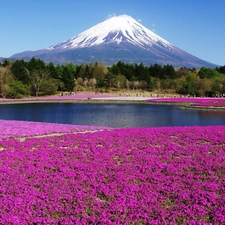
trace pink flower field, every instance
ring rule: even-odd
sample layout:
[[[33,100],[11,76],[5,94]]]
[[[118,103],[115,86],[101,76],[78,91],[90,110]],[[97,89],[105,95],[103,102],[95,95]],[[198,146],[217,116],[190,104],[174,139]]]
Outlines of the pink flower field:
[[[225,224],[225,126],[146,128],[113,129],[88,127],[79,127],[78,131],[86,131],[86,133],[78,133],[75,125],[67,125],[47,124],[28,122],[1,121],[1,128],[6,130],[1,132],[0,149],[0,224],[118,224],[141,225],[150,224]],[[48,136],[39,136],[46,133],[58,135]],[[26,138],[19,139],[20,135]]]
[[[151,102],[157,102],[174,103],[192,103],[193,106],[197,106],[212,107],[225,107],[225,98],[158,98],[154,99],[150,99],[146,101]]]
[[[51,135],[65,133],[74,133],[91,131],[95,130],[108,129],[105,127],[83,126],[75,125],[63,124],[49,123],[29,122],[21,121],[3,120],[0,120],[0,139],[14,137],[19,137],[47,135]]]
[[[19,102],[35,101],[66,101],[81,100],[85,100],[95,98],[102,98],[115,97],[115,95],[104,93],[106,94],[102,94],[98,93],[99,94],[81,92],[73,95],[68,95],[64,94],[63,96],[52,96],[38,97],[34,97],[18,99],[12,99],[0,98],[0,102]]]

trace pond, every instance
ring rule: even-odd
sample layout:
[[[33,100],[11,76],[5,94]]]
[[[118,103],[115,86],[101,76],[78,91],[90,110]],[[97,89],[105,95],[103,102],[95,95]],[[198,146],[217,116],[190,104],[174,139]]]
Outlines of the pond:
[[[65,103],[34,103],[30,104],[18,104],[0,105],[0,119],[11,120],[18,120],[42,122],[47,122],[71,124],[82,125],[117,127],[148,127],[171,126],[195,126],[218,125],[225,125],[225,112],[224,112],[193,110],[180,110],[177,106],[165,105],[135,104],[105,104]]]

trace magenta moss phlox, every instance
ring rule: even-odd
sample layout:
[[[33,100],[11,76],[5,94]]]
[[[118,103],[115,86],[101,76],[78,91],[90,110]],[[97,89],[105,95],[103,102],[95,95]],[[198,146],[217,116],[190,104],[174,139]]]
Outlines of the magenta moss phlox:
[[[65,134],[58,136],[35,138],[27,138],[22,142],[16,139],[5,139],[0,141],[0,224],[225,224],[225,126],[216,126],[212,127],[187,127],[122,129],[106,130],[93,133]]]

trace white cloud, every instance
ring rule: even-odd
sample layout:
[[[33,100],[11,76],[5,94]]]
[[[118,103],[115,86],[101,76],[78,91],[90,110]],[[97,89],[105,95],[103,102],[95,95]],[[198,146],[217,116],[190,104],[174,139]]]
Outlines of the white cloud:
[[[156,32],[157,31],[153,28],[155,28],[155,24],[152,24],[152,29],[151,30],[152,32]]]
[[[143,19],[138,19],[138,23],[139,21],[141,24],[142,20]]]
[[[111,14],[110,12],[107,16],[107,19],[109,19],[116,16],[116,13]]]

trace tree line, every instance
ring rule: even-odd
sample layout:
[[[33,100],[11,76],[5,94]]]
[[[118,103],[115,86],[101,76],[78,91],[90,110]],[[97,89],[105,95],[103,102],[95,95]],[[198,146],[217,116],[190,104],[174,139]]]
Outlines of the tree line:
[[[163,66],[156,64],[150,66],[146,66],[142,63],[136,64],[125,63],[120,61],[112,66],[107,66],[102,62],[92,62],[88,64],[75,65],[71,63],[64,65],[55,65],[52,63],[47,64],[40,59],[33,58],[29,61],[20,60],[12,61],[6,60],[0,64],[0,96],[4,98],[20,98],[25,96],[52,95],[57,93],[85,91],[105,92],[127,90],[138,90],[162,93],[176,93],[181,95],[202,96],[220,96],[225,94],[225,66],[214,68],[209,68],[203,67],[200,69],[182,67],[177,69],[170,65]]]

